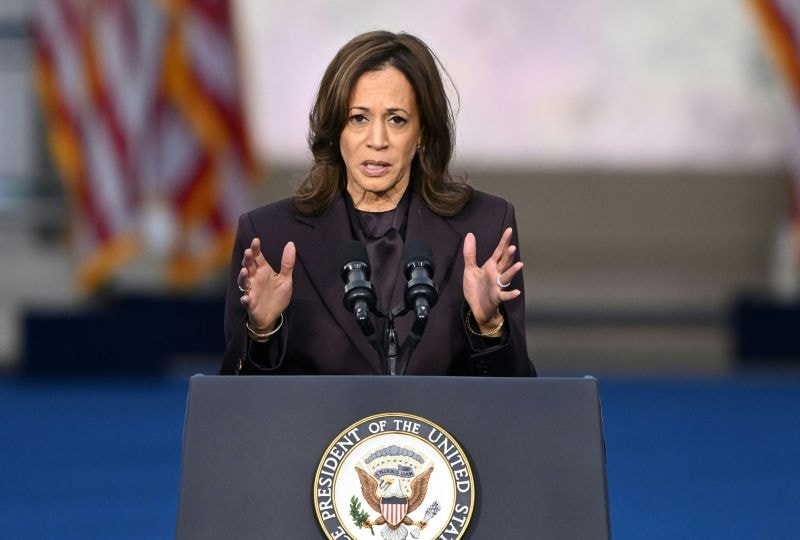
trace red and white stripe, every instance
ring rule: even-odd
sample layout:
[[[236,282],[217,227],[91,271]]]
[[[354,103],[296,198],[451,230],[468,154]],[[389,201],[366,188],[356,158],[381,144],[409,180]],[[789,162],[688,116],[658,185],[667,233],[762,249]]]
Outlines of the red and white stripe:
[[[391,503],[381,503],[381,510],[382,514],[388,523],[393,526],[400,524],[407,514],[408,506],[407,501],[402,503],[393,502]]]
[[[179,272],[174,281],[187,284],[228,258],[233,227],[244,206],[253,168],[240,109],[236,56],[227,0],[50,0],[41,3],[34,24],[38,79],[57,167],[70,190],[73,213],[72,235],[77,260],[83,264],[81,283],[90,289],[109,277],[120,263],[133,254],[141,232],[143,210],[154,200],[174,212],[174,222],[180,224],[173,258],[191,273]]]

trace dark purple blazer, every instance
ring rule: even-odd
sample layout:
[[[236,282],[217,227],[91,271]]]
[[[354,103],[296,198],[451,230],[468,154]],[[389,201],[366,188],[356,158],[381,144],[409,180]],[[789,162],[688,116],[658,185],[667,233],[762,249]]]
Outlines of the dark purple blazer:
[[[340,197],[321,216],[299,216],[288,198],[251,211],[240,216],[232,260],[226,299],[225,332],[227,347],[220,374],[381,374],[380,361],[359,329],[354,316],[343,307],[343,288],[336,254],[338,245],[353,238],[344,199]],[[471,202],[455,217],[445,218],[433,213],[418,195],[411,194],[405,240],[423,239],[431,245],[435,264],[434,280],[439,290],[439,300],[431,310],[427,328],[408,365],[408,375],[474,375],[535,376],[526,348],[524,286],[521,272],[513,279],[512,288],[519,288],[524,294],[501,307],[507,321],[503,339],[477,343],[468,336],[464,321],[466,303],[463,297],[463,240],[468,231],[476,235],[478,264],[482,264],[493,252],[505,227],[514,227],[513,244],[518,245],[514,206],[500,198],[476,191]],[[293,293],[282,328],[264,345],[249,340],[244,326],[246,312],[239,300],[241,294],[236,283],[244,251],[255,236],[260,238],[264,255],[273,268],[278,268],[283,248],[288,241],[296,243],[297,259],[293,275]],[[401,340],[408,335],[413,317],[410,313],[394,322]],[[398,273],[396,298],[401,298],[405,284],[403,272]],[[375,328],[383,328],[380,318]]]

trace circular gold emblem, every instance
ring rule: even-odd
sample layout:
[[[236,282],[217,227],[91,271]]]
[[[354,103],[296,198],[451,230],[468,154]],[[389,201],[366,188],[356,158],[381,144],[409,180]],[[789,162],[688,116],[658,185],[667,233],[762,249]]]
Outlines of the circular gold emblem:
[[[464,452],[452,436],[436,424],[420,417],[402,413],[384,413],[362,419],[342,431],[326,450],[320,462],[314,481],[314,505],[319,522],[328,539],[336,540],[407,540],[460,539],[466,530],[474,510],[475,488],[471,467]]]

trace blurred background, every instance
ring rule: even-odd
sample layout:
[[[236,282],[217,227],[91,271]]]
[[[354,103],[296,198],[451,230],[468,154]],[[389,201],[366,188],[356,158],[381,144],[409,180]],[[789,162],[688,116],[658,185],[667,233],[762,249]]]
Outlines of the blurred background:
[[[222,311],[233,229],[240,212],[289,195],[308,167],[307,118],[322,71],[340,46],[357,33],[374,29],[412,32],[433,47],[449,73],[457,116],[457,148],[453,170],[480,189],[505,197],[516,206],[525,271],[529,353],[542,376],[594,375],[601,380],[606,425],[612,528],[617,538],[792,538],[800,535],[800,422],[795,411],[800,403],[800,55],[800,8],[794,0],[532,1],[355,2],[223,0],[1,0],[0,7],[0,308],[0,508],[0,535],[12,538],[152,538],[173,536],[180,465],[180,435],[188,374],[216,372],[223,349]]]

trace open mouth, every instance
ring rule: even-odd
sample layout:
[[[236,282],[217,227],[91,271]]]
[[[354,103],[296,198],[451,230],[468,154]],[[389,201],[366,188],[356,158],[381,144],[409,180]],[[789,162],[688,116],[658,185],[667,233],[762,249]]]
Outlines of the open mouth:
[[[368,160],[362,163],[362,169],[367,175],[372,176],[380,176],[388,171],[390,167],[389,163],[381,161]]]

